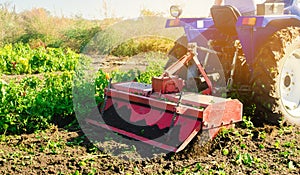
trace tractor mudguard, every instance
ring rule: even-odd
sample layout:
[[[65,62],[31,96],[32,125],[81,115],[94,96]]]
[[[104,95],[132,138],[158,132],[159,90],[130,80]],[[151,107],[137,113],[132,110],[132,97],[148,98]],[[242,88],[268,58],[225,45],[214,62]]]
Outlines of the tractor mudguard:
[[[253,63],[257,53],[270,36],[274,34],[275,32],[287,27],[292,26],[297,27],[295,26],[300,26],[300,17],[293,15],[277,15],[275,16],[243,16],[239,17],[237,22],[236,29],[238,34],[238,38],[242,45],[242,49],[245,56],[249,65]]]

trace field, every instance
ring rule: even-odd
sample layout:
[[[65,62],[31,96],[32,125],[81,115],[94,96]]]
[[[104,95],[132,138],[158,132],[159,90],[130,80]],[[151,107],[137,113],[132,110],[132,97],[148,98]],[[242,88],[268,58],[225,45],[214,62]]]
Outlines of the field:
[[[119,135],[105,135],[106,142],[96,144],[84,130],[91,129],[88,125],[79,122],[80,116],[84,115],[104,100],[103,90],[108,84],[109,76],[115,81],[126,81],[134,79],[141,82],[149,83],[152,76],[160,75],[167,60],[166,54],[173,46],[173,37],[183,31],[174,30],[172,34],[162,29],[164,25],[163,19],[159,17],[143,16],[145,20],[140,22],[136,28],[132,28],[132,21],[123,21],[119,19],[109,19],[101,21],[88,21],[81,19],[61,19],[50,16],[44,9],[37,9],[19,14],[11,13],[9,7],[1,7],[0,12],[3,21],[0,25],[3,34],[0,40],[0,151],[0,174],[68,174],[72,175],[89,174],[223,174],[300,174],[300,127],[282,122],[278,125],[267,123],[261,123],[254,114],[255,106],[244,106],[245,110],[243,120],[235,125],[233,129],[225,129],[213,140],[200,147],[197,142],[190,144],[186,149],[179,153],[164,153],[160,149],[140,143],[136,145],[127,145],[128,139]],[[105,129],[93,128],[94,134],[105,133]],[[153,152],[153,157],[143,157],[148,152]],[[90,103],[88,99],[91,95],[96,103]],[[86,99],[83,106],[78,100]],[[53,21],[58,25],[52,26]]]

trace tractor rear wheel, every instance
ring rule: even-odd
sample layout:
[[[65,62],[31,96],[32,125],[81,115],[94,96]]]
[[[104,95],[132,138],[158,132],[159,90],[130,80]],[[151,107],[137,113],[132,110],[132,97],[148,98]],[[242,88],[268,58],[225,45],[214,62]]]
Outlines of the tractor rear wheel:
[[[296,27],[288,27],[274,33],[268,41],[261,49],[256,58],[253,67],[252,85],[253,91],[253,99],[256,105],[259,116],[264,118],[268,122],[275,123],[277,124],[282,117],[293,124],[300,124],[300,47],[300,28]]]

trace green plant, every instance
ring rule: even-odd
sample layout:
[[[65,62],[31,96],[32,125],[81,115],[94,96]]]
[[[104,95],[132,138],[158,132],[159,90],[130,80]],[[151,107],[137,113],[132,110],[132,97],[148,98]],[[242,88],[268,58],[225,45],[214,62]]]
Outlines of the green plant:
[[[266,147],[262,144],[258,144],[260,145],[258,146],[261,150],[262,149]]]
[[[244,163],[242,164],[250,166],[254,163],[253,159],[252,155],[251,155],[248,153],[241,153],[237,154],[237,155],[235,160],[237,164],[239,164]]]
[[[132,81],[136,79],[141,73],[141,71],[139,70],[135,70],[131,69],[131,70],[124,72],[117,70],[114,71],[110,73],[110,77],[111,77],[113,82],[121,82]]]
[[[69,49],[64,50],[60,48],[48,48],[40,47],[32,49],[29,44],[15,43],[17,44],[8,44],[1,48],[0,49],[0,73],[20,75],[21,74],[34,74],[39,73],[59,71],[74,70],[81,55],[79,55]]]
[[[263,141],[267,136],[267,135],[265,131],[260,131],[262,132],[259,132],[258,138],[262,139]]]
[[[114,48],[111,52],[112,55],[117,56],[131,56],[136,55],[140,53],[150,52],[160,52],[167,53],[173,46],[173,41],[164,38],[160,38],[148,36],[149,37],[145,37],[130,39],[127,41]]]
[[[89,42],[91,42],[93,38],[94,37],[95,37],[98,32],[101,32],[101,28],[98,26],[93,27],[89,28],[76,28],[67,30],[64,34],[61,43],[60,47],[66,48],[70,48],[76,52],[78,53],[87,51],[89,50],[83,50],[87,47],[86,46],[89,46],[90,48]],[[89,49],[88,47],[86,48]]]
[[[38,130],[47,128],[56,116],[59,120],[63,120],[73,115],[72,90],[72,72],[64,72],[61,74],[45,74],[42,79],[34,76],[26,77],[22,80],[20,82],[12,80],[8,83],[4,81],[0,81],[0,89],[1,87],[0,97],[2,104],[0,107],[0,124],[1,124],[0,133],[13,133],[13,134],[25,132],[33,132]]]
[[[274,144],[274,146],[277,150],[280,146],[280,141],[278,140],[276,140]]]
[[[225,149],[222,149],[222,153],[225,157],[226,156],[229,154],[229,150],[227,148],[223,148]]]
[[[242,121],[242,126],[248,129],[250,129],[254,128],[254,124],[252,123],[251,118],[250,116],[243,116],[242,119],[243,123]]]

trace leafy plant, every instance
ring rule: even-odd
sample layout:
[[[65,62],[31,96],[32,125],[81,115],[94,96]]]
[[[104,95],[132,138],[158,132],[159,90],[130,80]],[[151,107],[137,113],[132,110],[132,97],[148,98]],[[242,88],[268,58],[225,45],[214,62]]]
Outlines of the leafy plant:
[[[56,116],[62,121],[67,117],[73,115],[72,90],[72,72],[65,72],[61,74],[51,74],[51,73],[44,75],[43,80],[34,76],[26,77],[19,82],[12,80],[8,83],[1,81],[0,84],[1,89],[0,96],[2,104],[0,107],[0,122],[1,126],[6,126],[0,128],[0,133],[11,133],[34,132],[34,131],[47,128]]]
[[[98,32],[101,32],[101,28],[97,26],[98,27],[86,28],[80,28],[70,29],[66,31],[61,42],[63,43],[59,46],[65,48],[73,48],[71,49],[78,53],[83,52],[88,43],[92,41],[93,37],[95,37]]]
[[[173,41],[166,39],[162,38],[152,37],[148,36],[150,37],[144,37],[132,39],[129,40],[124,43],[121,44],[115,48],[111,51],[111,54],[115,56],[131,56],[136,55],[140,53],[147,52],[160,52],[167,53],[173,46]]]
[[[17,44],[8,44],[1,48],[0,49],[0,73],[20,75],[21,74],[34,74],[39,73],[59,71],[74,70],[80,56],[74,52],[69,49],[64,50],[60,48],[48,48],[40,47],[32,49],[29,44],[15,43]]]

